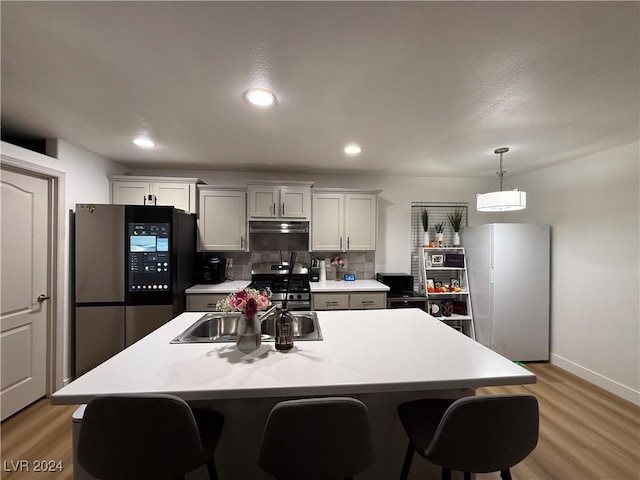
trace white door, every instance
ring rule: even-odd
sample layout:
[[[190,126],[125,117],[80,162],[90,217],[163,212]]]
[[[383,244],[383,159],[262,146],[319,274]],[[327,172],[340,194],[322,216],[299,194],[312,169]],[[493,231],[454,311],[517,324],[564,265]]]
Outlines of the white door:
[[[314,194],[312,198],[311,246],[311,250],[318,251],[343,251],[344,206],[344,194]]]
[[[303,220],[309,220],[311,209],[311,202],[310,187],[282,187],[280,190],[281,214],[281,218],[293,218]]]
[[[186,212],[190,212],[191,207],[189,202],[190,198],[190,191],[188,183],[168,183],[159,183],[151,184],[151,192],[156,195],[156,205],[173,206],[178,209],[182,209]]]
[[[346,244],[346,250],[364,251],[376,249],[377,215],[377,195],[347,194],[345,202],[345,222]]]
[[[150,193],[150,185],[146,182],[137,182],[133,181],[129,182],[116,182],[111,182],[112,194],[111,203],[115,204],[130,205],[145,205],[145,196]]]
[[[1,390],[0,399],[2,420],[28,405],[46,394],[47,342],[47,326],[50,313],[48,298],[48,267],[49,263],[48,230],[48,180],[2,169],[0,198],[1,208],[1,294],[0,311]]]
[[[210,190],[200,190],[199,195],[198,242],[198,251],[246,251],[246,194],[242,191]]]

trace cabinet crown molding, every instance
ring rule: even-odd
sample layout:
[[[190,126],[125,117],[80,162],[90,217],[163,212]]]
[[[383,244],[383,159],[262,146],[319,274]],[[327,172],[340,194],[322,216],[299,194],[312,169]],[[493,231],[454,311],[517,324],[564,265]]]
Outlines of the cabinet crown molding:
[[[111,181],[142,181],[151,182],[172,183],[170,182],[179,183],[185,183],[204,184],[204,181],[198,178],[174,177],[152,176],[124,175],[109,175],[108,178]]]
[[[238,191],[242,191],[246,192],[248,188],[244,185],[198,185],[197,187],[199,191],[218,191],[223,190]]]
[[[286,181],[278,180],[246,180],[245,184],[249,186],[271,186],[275,187],[284,186],[312,187],[315,182],[309,181],[302,181],[290,180]]]
[[[312,188],[311,191],[312,194],[323,193],[329,193],[352,194],[379,195],[384,190],[371,189],[349,188],[340,188],[329,187],[325,188]]]

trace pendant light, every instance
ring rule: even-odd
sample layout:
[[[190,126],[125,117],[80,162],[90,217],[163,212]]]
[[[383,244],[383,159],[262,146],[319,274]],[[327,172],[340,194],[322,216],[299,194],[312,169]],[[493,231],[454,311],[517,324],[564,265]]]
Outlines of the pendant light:
[[[518,189],[507,190],[503,190],[503,177],[506,172],[503,168],[503,154],[509,151],[509,147],[503,147],[495,150],[494,153],[499,154],[500,158],[499,171],[497,173],[499,180],[500,191],[477,194],[477,210],[485,212],[512,211],[521,210],[526,208],[526,192],[519,191]],[[492,183],[489,188],[494,184]]]

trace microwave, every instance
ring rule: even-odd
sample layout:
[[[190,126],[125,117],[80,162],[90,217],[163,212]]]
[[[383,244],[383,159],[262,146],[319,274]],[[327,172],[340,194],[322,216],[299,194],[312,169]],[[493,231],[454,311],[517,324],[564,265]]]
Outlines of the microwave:
[[[405,293],[413,291],[414,283],[412,275],[403,273],[376,273],[376,280],[386,285],[390,288],[388,295],[392,295],[398,293]]]

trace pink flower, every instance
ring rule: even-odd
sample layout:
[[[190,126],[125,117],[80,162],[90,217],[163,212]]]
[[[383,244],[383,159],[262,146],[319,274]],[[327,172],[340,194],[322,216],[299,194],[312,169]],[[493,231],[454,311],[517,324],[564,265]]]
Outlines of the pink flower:
[[[246,288],[246,289],[230,294],[225,298],[219,301],[216,306],[217,310],[225,312],[242,312],[249,317],[253,317],[259,311],[267,309],[271,304],[270,298],[272,294],[269,288],[263,291]]]

